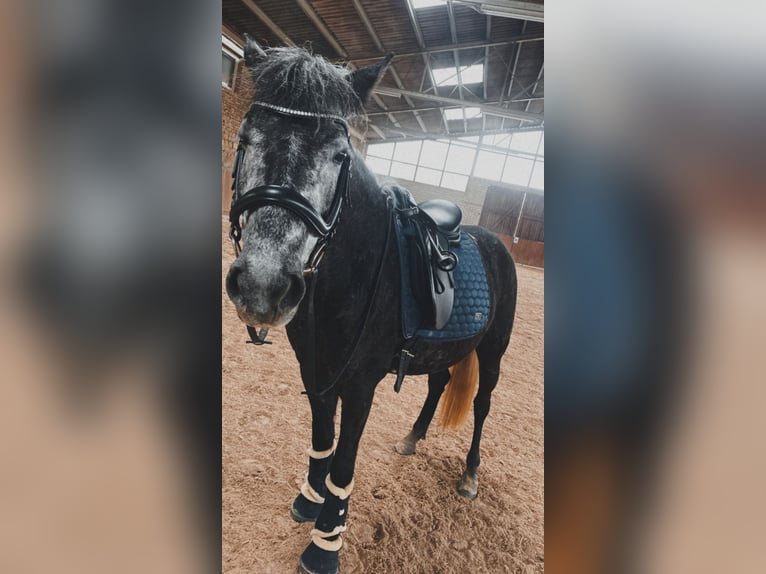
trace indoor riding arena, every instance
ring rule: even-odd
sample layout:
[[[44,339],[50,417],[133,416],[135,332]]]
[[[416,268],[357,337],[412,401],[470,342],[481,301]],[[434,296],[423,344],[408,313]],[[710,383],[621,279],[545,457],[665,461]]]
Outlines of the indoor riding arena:
[[[398,395],[394,390],[395,375],[390,374],[378,385],[358,452],[340,560],[340,572],[386,574],[543,572],[544,430],[544,31],[542,2],[503,2],[423,0],[223,0],[222,159],[222,242],[223,372],[222,481],[223,573],[294,573],[314,525],[294,521],[289,511],[306,475],[312,420],[297,361],[284,327],[270,328],[264,345],[245,344],[249,336],[225,290],[225,277],[236,257],[228,236],[232,178],[241,124],[254,96],[244,52],[246,34],[264,49],[300,45],[332,62],[360,69],[395,55],[365,106],[368,118],[349,121],[351,141],[380,181],[395,180],[420,202],[437,198],[449,200],[461,207],[463,225],[479,225],[498,235],[516,262],[518,293],[513,329],[482,436],[478,497],[469,500],[456,491],[471,443],[473,417],[458,431],[439,426],[439,410],[414,455],[402,456],[393,449],[412,428],[428,393],[427,376],[407,376]]]

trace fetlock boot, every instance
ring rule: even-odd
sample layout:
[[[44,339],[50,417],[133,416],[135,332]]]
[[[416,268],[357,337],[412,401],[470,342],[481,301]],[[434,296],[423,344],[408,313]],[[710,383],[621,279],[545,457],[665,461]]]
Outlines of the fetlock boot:
[[[300,493],[293,502],[291,508],[291,517],[297,522],[314,522],[319,515],[325,499],[326,489],[325,479],[329,471],[335,447],[335,442],[332,448],[325,451],[318,452],[311,448],[307,452],[309,456],[309,468],[304,482],[300,489]]]
[[[303,574],[337,574],[339,567],[339,551],[342,546],[342,533],[346,531],[346,520],[349,498],[353,486],[353,482],[344,488],[340,488],[333,484],[329,475],[326,479],[326,492],[325,501],[315,526],[311,533],[311,542],[301,555],[299,571]]]

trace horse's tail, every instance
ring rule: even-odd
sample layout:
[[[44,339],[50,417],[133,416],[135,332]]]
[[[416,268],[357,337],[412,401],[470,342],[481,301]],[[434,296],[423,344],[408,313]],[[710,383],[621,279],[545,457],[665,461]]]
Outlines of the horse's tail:
[[[441,400],[441,406],[440,425],[446,428],[460,429],[465,422],[478,385],[479,377],[479,368],[477,355],[475,349],[460,362],[450,368],[451,376]]]

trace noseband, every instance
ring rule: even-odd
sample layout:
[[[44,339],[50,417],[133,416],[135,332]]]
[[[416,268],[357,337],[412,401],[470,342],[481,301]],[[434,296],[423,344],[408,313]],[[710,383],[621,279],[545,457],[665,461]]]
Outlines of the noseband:
[[[344,201],[348,203],[348,183],[350,171],[351,157],[348,152],[339,152],[333,160],[341,165],[331,206],[325,215],[320,214],[307,199],[291,187],[269,184],[258,186],[240,194],[240,171],[246,145],[242,140],[238,146],[232,177],[233,198],[229,216],[230,224],[230,237],[237,257],[241,251],[240,241],[242,236],[240,221],[242,215],[266,206],[276,206],[287,210],[300,218],[306,225],[310,233],[319,238],[309,258],[304,274],[309,277],[315,273],[330,239],[335,231]],[[257,101],[252,104],[272,113],[289,117],[329,119],[343,127],[350,144],[348,123],[340,116],[300,111]]]

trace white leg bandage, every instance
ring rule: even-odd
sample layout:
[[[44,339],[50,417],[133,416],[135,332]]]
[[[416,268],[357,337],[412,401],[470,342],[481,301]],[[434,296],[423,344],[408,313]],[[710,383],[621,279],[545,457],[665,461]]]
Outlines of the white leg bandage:
[[[341,526],[337,526],[330,532],[326,532],[316,529],[312,529],[311,534],[312,542],[318,547],[327,551],[339,551],[342,546],[342,537],[339,535],[347,530],[346,525]],[[339,537],[335,540],[327,540],[325,539],[333,537],[337,535]]]
[[[353,479],[345,488],[338,487],[332,482],[329,472],[325,480],[328,491],[341,500],[346,500],[350,496],[353,489],[354,483]]]
[[[313,459],[320,460],[324,459],[328,457],[333,454],[337,445],[337,440],[334,440],[332,447],[324,451],[317,451],[310,447],[307,451],[308,456]]]
[[[300,488],[301,494],[308,500],[314,503],[318,503],[320,504],[324,503],[325,498],[319,495],[313,488],[310,484],[308,480],[308,473],[306,473],[306,477],[304,482]]]

